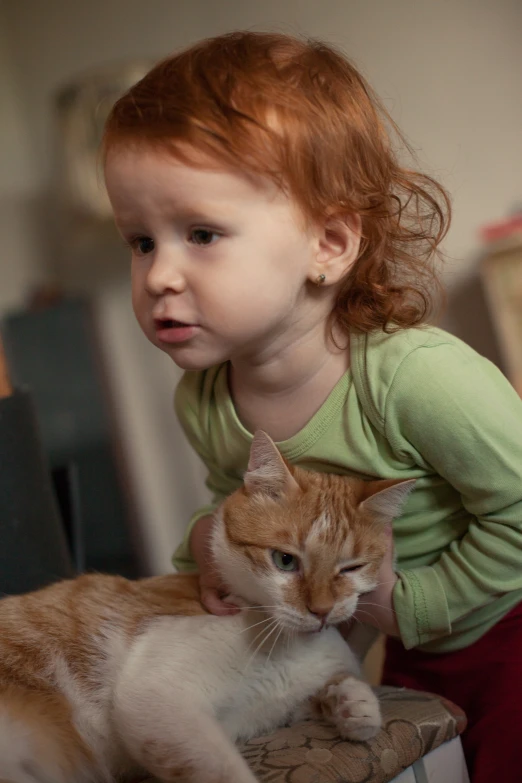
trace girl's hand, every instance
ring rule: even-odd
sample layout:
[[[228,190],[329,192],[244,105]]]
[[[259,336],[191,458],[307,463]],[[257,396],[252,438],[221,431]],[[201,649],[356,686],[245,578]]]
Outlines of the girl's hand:
[[[223,600],[230,592],[220,578],[211,554],[210,545],[210,537],[214,519],[209,515],[198,520],[193,529],[190,538],[190,548],[198,567],[201,602],[208,611],[215,615],[228,615],[235,614],[240,611],[238,606]]]
[[[386,635],[399,636],[400,634],[392,599],[393,590],[398,578],[394,566],[394,551],[392,531],[391,525],[387,526],[388,548],[379,572],[377,587],[372,591],[361,596],[354,617],[357,621],[374,626]]]

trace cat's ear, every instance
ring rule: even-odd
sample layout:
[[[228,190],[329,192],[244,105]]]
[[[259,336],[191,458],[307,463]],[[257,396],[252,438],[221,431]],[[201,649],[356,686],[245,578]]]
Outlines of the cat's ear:
[[[407,480],[399,479],[397,480],[379,480],[364,482],[362,494],[359,501],[359,510],[367,513],[375,519],[384,523],[388,523],[398,516],[409,494],[416,483],[415,479]]]
[[[262,494],[276,500],[298,491],[299,487],[288,467],[274,443],[265,432],[258,430],[255,434],[251,447],[247,471],[244,476],[244,487],[249,494],[257,493]]]

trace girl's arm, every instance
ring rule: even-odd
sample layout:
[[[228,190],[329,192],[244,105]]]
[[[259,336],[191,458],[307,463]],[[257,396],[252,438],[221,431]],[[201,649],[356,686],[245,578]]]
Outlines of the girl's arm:
[[[212,498],[210,503],[196,511],[188,523],[183,539],[175,551],[172,561],[177,570],[183,572],[199,570],[192,548],[192,533],[196,525],[202,529],[209,527],[201,520],[211,517],[225,497],[240,486],[240,480],[227,474],[216,461],[209,446],[209,437],[203,423],[207,418],[201,414],[206,374],[197,372],[187,372],[182,378],[176,390],[174,404],[177,417],[189,443],[201,459],[207,471],[206,485]],[[198,546],[199,535],[196,534],[195,545]]]
[[[199,519],[193,527],[190,538],[190,548],[200,574],[199,583],[202,604],[213,614],[218,615],[234,614],[240,611],[238,607],[225,601],[224,596],[229,592],[226,585],[221,579],[216,569],[210,548],[210,538],[214,521],[213,516],[206,516]]]
[[[441,476],[460,493],[463,506],[471,514],[468,530],[450,545],[432,565],[399,571],[392,598],[401,637],[407,649],[450,634],[453,624],[496,600],[518,590],[522,601],[522,401],[498,369],[469,349],[450,344],[416,349],[409,354],[396,372],[386,405],[386,435],[395,451],[412,456],[420,466]]]
[[[234,614],[239,611],[237,607],[222,600],[228,591],[219,576],[213,562],[210,547],[210,539],[215,511],[224,498],[240,485],[240,480],[227,474],[213,457],[209,444],[209,437],[202,424],[205,419],[201,414],[201,402],[203,394],[206,374],[192,372],[184,375],[177,388],[175,398],[175,407],[178,419],[190,443],[202,460],[207,470],[206,485],[212,496],[212,502],[195,513],[189,522],[183,539],[174,554],[172,562],[178,571],[198,571],[202,603],[212,613],[218,615]]]
[[[398,576],[395,569],[395,559],[391,524],[387,529],[389,545],[379,573],[378,587],[369,593],[362,595],[358,603],[354,618],[357,622],[372,626],[388,636],[400,636],[400,631],[393,603],[393,591],[398,580]]]

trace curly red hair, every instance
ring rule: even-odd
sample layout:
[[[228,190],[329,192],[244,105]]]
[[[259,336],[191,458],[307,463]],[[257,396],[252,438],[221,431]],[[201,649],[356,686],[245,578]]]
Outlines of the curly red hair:
[[[107,120],[102,147],[104,156],[122,145],[159,147],[194,165],[187,150],[194,149],[209,155],[216,161],[271,178],[292,195],[306,217],[313,220],[358,213],[362,221],[362,242],[357,260],[340,284],[332,317],[347,331],[390,330],[418,325],[427,320],[441,289],[435,267],[439,245],[448,230],[451,203],[445,191],[433,178],[401,166],[390,140],[391,133],[410,154],[410,147],[365,80],[344,56],[324,43],[271,33],[237,32],[202,41],[158,63],[151,71],[116,102]]]

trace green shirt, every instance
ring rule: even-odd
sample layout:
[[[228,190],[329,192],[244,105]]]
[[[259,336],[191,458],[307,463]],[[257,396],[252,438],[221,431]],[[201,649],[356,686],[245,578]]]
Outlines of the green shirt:
[[[351,368],[339,381],[323,405],[298,434],[276,445],[290,462],[312,470],[352,475],[364,478],[417,478],[416,485],[393,528],[399,571],[393,598],[402,640],[406,648],[419,647],[425,651],[442,652],[466,647],[481,636],[522,599],[522,401],[496,367],[453,336],[433,327],[425,327],[386,334],[379,332],[351,337]],[[237,418],[227,383],[227,364],[201,372],[186,372],[176,391],[176,411],[189,440],[208,468],[208,486],[214,496],[212,505],[199,510],[191,520],[185,539],[172,560],[179,570],[194,570],[187,539],[193,524],[242,483],[252,437]]]

